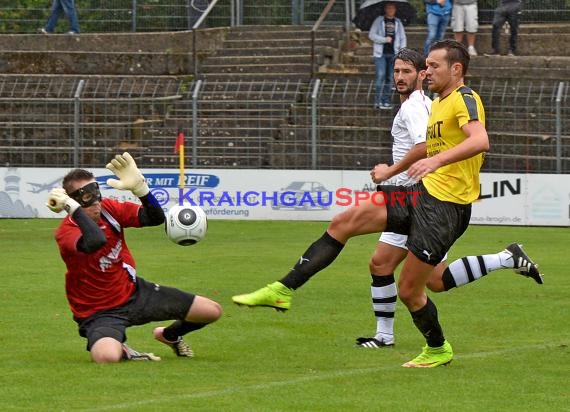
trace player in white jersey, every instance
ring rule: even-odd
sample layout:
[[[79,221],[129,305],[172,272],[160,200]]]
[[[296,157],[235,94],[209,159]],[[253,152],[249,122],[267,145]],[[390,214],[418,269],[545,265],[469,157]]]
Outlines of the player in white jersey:
[[[378,184],[386,183],[410,186],[416,181],[409,177],[406,171],[411,164],[420,159],[425,157],[427,124],[432,100],[423,93],[422,85],[425,75],[425,58],[419,53],[409,49],[403,49],[396,57],[394,76],[395,87],[400,95],[401,106],[393,121],[391,132],[393,139],[393,165],[379,164],[370,172],[373,181]],[[394,345],[393,323],[397,298],[397,290],[394,275],[395,268],[405,259],[407,253],[406,242],[408,236],[389,232],[383,232],[369,264],[372,280],[371,289],[372,303],[377,325],[375,337],[357,337],[356,344],[361,347],[375,348]]]
[[[429,97],[424,94],[422,90],[415,89],[408,95],[410,86],[405,80],[400,79],[400,88],[406,87],[406,89],[399,92],[402,100],[401,106],[394,119],[391,133],[393,138],[392,155],[393,165],[400,165],[405,156],[414,148],[414,152],[421,152],[425,153],[425,147],[427,123],[432,101]],[[406,171],[403,171],[392,178],[388,180],[387,175],[394,173],[388,165],[377,165],[371,173],[372,178],[375,183],[382,183],[389,180],[390,184],[408,186],[416,182],[409,177]],[[405,248],[407,236],[396,234],[389,232],[384,232],[381,237],[380,241],[399,247]],[[415,158],[415,153],[411,154]]]

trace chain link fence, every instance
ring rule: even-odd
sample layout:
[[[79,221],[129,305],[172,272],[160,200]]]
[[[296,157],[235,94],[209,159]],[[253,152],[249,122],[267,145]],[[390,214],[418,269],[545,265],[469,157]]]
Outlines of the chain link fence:
[[[212,0],[82,0],[77,3],[77,10],[82,31],[94,33],[144,31],[166,31],[189,30],[207,8]],[[246,0],[219,0],[202,27],[218,27],[243,24],[247,25],[312,24],[316,21],[328,0],[266,0],[262,2]],[[52,0],[13,0],[0,3],[0,33],[34,33],[44,26],[50,11]],[[521,23],[549,23],[570,21],[570,2],[566,0],[524,0]],[[342,1],[338,0],[327,18],[326,24],[344,25],[347,3],[350,10],[356,10],[362,1],[356,0]],[[488,24],[492,22],[493,12],[499,0],[479,0],[479,24]],[[423,0],[409,0],[418,9],[418,17],[412,24],[425,24],[425,9]],[[67,29],[65,17],[61,17],[58,30],[65,33]]]
[[[209,81],[186,82],[174,77],[29,76],[3,75],[0,79],[0,165],[17,167],[101,167],[116,153],[127,150],[133,154],[142,167],[178,167],[178,157],[173,150],[178,132],[186,135],[186,164],[193,168],[237,168],[337,169],[368,170],[376,163],[391,162],[391,141],[390,130],[394,112],[373,110],[374,84],[372,80],[339,80],[247,82]],[[486,107],[487,125],[492,147],[486,158],[484,170],[490,172],[570,173],[570,86],[568,82],[531,80],[478,80],[472,87],[480,94]]]

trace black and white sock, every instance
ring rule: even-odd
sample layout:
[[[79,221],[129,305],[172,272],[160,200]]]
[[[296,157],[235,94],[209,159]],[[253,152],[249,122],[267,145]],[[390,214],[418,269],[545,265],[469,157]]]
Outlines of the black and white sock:
[[[494,254],[464,257],[453,262],[444,271],[442,278],[445,290],[451,289],[455,287],[459,287],[475,281],[486,275],[490,272],[499,269],[510,268],[514,268],[514,262],[510,253],[506,251],[504,251]]]
[[[372,280],[371,289],[372,305],[377,325],[375,338],[378,340],[387,344],[394,344],[394,320],[397,297],[397,288],[395,282],[394,274],[382,276],[371,274]]]

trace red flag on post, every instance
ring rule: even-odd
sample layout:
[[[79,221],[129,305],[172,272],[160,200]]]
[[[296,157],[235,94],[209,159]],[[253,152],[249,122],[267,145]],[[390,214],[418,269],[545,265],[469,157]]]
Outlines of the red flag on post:
[[[185,176],[184,172],[185,168],[184,161],[185,156],[184,149],[184,133],[181,131],[179,131],[176,140],[175,149],[175,153],[179,154],[179,169],[180,173],[179,180],[179,187],[184,189],[185,185]]]
[[[180,151],[181,145],[183,148],[184,144],[184,134],[181,130],[177,135],[174,151],[177,155]]]

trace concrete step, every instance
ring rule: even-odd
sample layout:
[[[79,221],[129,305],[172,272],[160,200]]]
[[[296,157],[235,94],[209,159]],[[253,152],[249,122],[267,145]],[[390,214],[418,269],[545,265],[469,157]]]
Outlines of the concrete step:
[[[204,104],[199,106],[199,113],[200,117],[218,117],[216,118],[233,117],[235,118],[240,117],[281,117],[289,112],[287,107],[256,107],[253,105],[250,107],[246,105],[239,107],[225,107],[215,104],[208,106]],[[180,109],[179,110],[171,111],[169,115],[192,119],[192,113],[190,109],[186,110]]]
[[[310,55],[311,49],[309,44],[303,44],[301,45],[293,46],[271,47],[271,48],[263,46],[258,48],[236,47],[221,49],[217,50],[215,54],[211,57],[217,57],[250,56],[276,56],[299,55]],[[316,51],[319,51],[328,46],[318,46]]]
[[[310,39],[312,27],[306,26],[241,26],[237,28],[231,28],[229,38],[239,40],[244,42],[253,41],[264,39],[287,39],[291,40],[296,39]],[[339,27],[334,28],[324,27],[315,32],[316,38],[340,38],[343,34],[343,29]]]
[[[521,56],[535,56],[539,54],[542,56],[567,56],[567,45],[570,40],[570,32],[553,34],[549,33],[519,34],[518,39],[517,54]],[[356,43],[353,43],[351,52],[355,57],[360,56],[372,56],[373,47],[371,42],[368,38],[361,35]],[[491,51],[491,35],[478,33],[476,37],[476,42],[475,46],[481,56],[482,55]],[[424,45],[426,34],[415,33],[407,35],[407,39],[408,47],[414,48],[422,50]],[[506,54],[509,47],[508,36],[502,34],[500,40],[501,51]],[[453,38],[453,33],[447,32],[445,38]],[[346,59],[350,59],[351,56],[347,54]]]
[[[209,117],[201,116],[197,122],[198,129],[205,130],[209,129],[219,131],[223,130],[225,135],[226,131],[247,129],[254,130],[261,130],[274,129],[280,127],[285,121],[284,116],[272,117],[259,117],[251,116],[247,117],[243,116],[237,117]],[[190,129],[192,126],[192,118],[184,118],[181,120],[186,120]],[[170,120],[174,120],[172,117]]]
[[[236,66],[257,65],[263,64],[268,65],[297,64],[305,64],[310,63],[311,59],[310,53],[300,53],[292,55],[256,55],[252,56],[248,55],[226,56],[214,56],[208,57],[202,65],[201,64],[202,69],[207,70],[207,68],[214,66],[223,66],[232,65]]]
[[[217,74],[253,74],[260,75],[268,73],[302,73],[304,72],[310,75],[311,66],[310,61],[301,63],[302,62],[265,64],[261,63],[244,65],[237,66],[229,63],[225,64],[210,64],[208,63],[201,66],[204,75],[207,76]]]
[[[270,92],[263,92],[256,93],[248,91],[222,91],[214,93],[206,94],[201,95],[197,103],[201,108],[208,107],[233,109],[231,108],[250,107],[258,107],[263,109],[270,108],[281,108],[289,105],[294,102],[303,100],[301,96],[297,93],[291,92],[278,94]],[[181,110],[190,110],[192,109],[182,107]]]
[[[370,147],[365,150],[351,147],[343,150],[337,146],[321,145],[317,153],[317,169],[330,169],[335,170],[339,169],[350,170],[369,170],[375,165],[379,163],[391,163],[391,149]],[[268,155],[268,163],[271,168],[284,169],[312,169],[312,156],[310,146],[289,142],[287,143],[271,143]]]
[[[519,35],[528,34],[556,34],[554,35],[570,33],[570,26],[566,23],[521,23],[519,29]],[[405,27],[406,35],[424,34],[424,37],[427,33],[427,26],[424,24],[413,24]],[[478,28],[477,35],[490,35],[492,32],[492,24],[480,24]],[[449,25],[446,31],[446,35],[453,35],[452,29]],[[357,32],[366,37],[368,36],[368,32]],[[500,35],[505,35],[502,31]]]
[[[82,97],[109,97],[109,90],[113,90],[114,97],[170,96],[179,94],[179,89],[185,79],[178,76],[155,76],[139,75],[135,77],[127,75],[103,75],[99,74],[93,75],[87,74],[83,75],[71,74],[10,74],[2,73],[0,77],[0,97],[58,97],[63,98],[74,97],[79,81],[85,80]]]
[[[344,146],[352,146],[359,147],[365,151],[368,146],[383,147],[392,147],[392,140],[390,132],[391,127],[379,127],[371,128],[367,127],[349,126],[339,127],[341,126],[321,126],[319,127],[318,140],[318,144],[324,143],[337,144]],[[280,141],[295,140],[304,140],[310,143],[312,130],[309,123],[306,125],[291,125],[283,126],[281,130]]]
[[[309,23],[302,25],[278,25],[280,24],[272,25],[262,24],[248,25],[244,25],[232,27],[230,30],[235,33],[244,32],[248,33],[253,32],[273,32],[286,31],[284,32],[293,31],[311,31],[314,23]],[[319,31],[334,31],[343,30],[343,26],[334,25],[332,26],[322,25]]]
[[[198,129],[198,139],[211,139],[214,141],[218,141],[221,139],[229,139],[232,143],[235,138],[244,142],[251,139],[271,139],[276,133],[277,127],[219,127],[202,127]],[[203,141],[201,146],[207,144],[207,142]]]
[[[225,81],[229,82],[248,81],[288,81],[286,80],[295,81],[310,81],[311,77],[309,70],[301,72],[286,72],[251,73],[247,72],[239,73],[203,73],[202,77],[207,80],[212,81]]]
[[[199,101],[200,107],[223,107],[227,108],[240,107],[250,107],[253,103],[262,108],[275,107],[281,107],[285,104],[301,100],[300,93],[306,82],[299,79],[285,79],[285,81],[270,81],[263,79],[260,81],[251,81],[240,79],[237,81],[230,81],[208,80],[204,81],[199,96]],[[204,106],[211,103],[211,106]]]
[[[98,52],[150,53],[167,50],[171,52],[188,52],[188,45],[192,45],[192,33],[187,31],[173,32],[149,33],[140,32],[134,33],[82,33],[78,35],[56,34],[51,35],[37,34],[2,34],[2,41],[0,45],[0,49],[6,51],[65,51]],[[226,29],[211,29],[204,35],[214,36],[213,32],[222,33]],[[199,38],[205,43],[205,36]]]
[[[222,133],[218,134],[200,134],[197,138],[197,151],[200,161],[199,165],[204,167],[214,165],[224,167],[249,167],[260,168],[268,166],[267,147],[273,139],[271,134],[266,133],[253,136],[235,136]],[[168,141],[166,145],[156,144],[150,147],[149,153],[146,157],[156,165],[178,165],[178,155],[173,155],[171,142]],[[188,162],[192,152],[190,146],[187,146],[186,158]],[[159,139],[155,137],[152,142],[160,143]]]
[[[305,39],[285,39],[283,38],[266,40],[262,39],[253,40],[246,42],[230,38],[226,39],[223,43],[221,49],[227,49],[237,48],[240,49],[257,49],[261,48],[270,53],[273,48],[292,47],[300,47],[304,46],[310,48],[311,44],[310,36]],[[315,46],[320,47],[325,46],[338,47],[339,40],[333,37],[329,38],[322,38],[320,37],[315,40]]]
[[[94,75],[103,73],[110,75],[182,75],[193,71],[193,66],[190,53],[181,53],[149,52],[145,53],[106,52],[41,51],[0,51],[0,69],[1,73],[26,74],[44,74],[48,73],[69,75],[74,74],[89,74]]]
[[[267,109],[271,108],[280,109],[287,106],[296,101],[303,101],[302,97],[297,93],[292,92],[279,94],[269,92],[254,94],[248,91],[240,91],[224,92],[226,91],[205,95],[201,95],[197,103],[202,108],[224,108],[230,110],[236,108],[250,108],[257,107],[263,109]],[[183,110],[191,110],[188,108],[180,107]]]
[[[198,163],[197,167],[210,168],[254,168],[256,169],[269,167],[269,156],[264,154],[253,154],[246,151],[230,150],[221,151],[220,148],[212,148],[211,150],[198,152]],[[164,153],[156,153],[152,151],[141,156],[140,163],[137,159],[137,164],[142,164],[142,167],[150,167],[177,168],[179,164],[179,155],[166,152]],[[185,164],[191,167],[191,153],[185,156]]]
[[[539,81],[548,79],[566,81],[570,76],[570,57],[554,57],[550,58],[517,56],[518,57],[496,56],[489,57],[477,57],[473,64],[469,66],[468,78],[481,78],[488,79],[492,78],[509,79],[533,79]]]
[[[50,148],[45,148],[41,146],[31,147],[12,145],[11,147],[0,147],[0,161],[3,164],[18,164],[22,167],[36,167],[40,164],[58,165],[56,166],[73,168],[73,146],[66,146]],[[99,167],[109,161],[112,156],[117,153],[117,148],[111,148],[107,149],[99,147],[81,147],[81,165],[86,168]]]
[[[367,130],[360,128],[354,128],[341,131],[337,128],[319,130],[317,145],[317,158],[318,168],[359,169],[367,169],[378,163],[390,163],[392,155],[391,141],[389,129],[381,130]],[[282,127],[279,137],[272,142],[269,149],[270,157],[270,163],[272,167],[295,168],[311,168],[311,127]]]
[[[548,121],[539,121],[535,118],[522,118],[519,116],[514,116],[510,118],[488,118],[486,126],[490,136],[499,135],[514,135],[522,137],[534,136],[544,138],[548,138],[553,136],[555,132],[555,121],[552,117],[550,125],[553,127],[548,127]],[[570,125],[570,120],[565,123]],[[492,144],[496,144],[496,141],[492,141]]]
[[[275,94],[296,92],[302,88],[305,84],[305,82],[297,81],[285,81],[281,82],[265,81],[254,81],[250,82],[246,81],[232,82],[204,81],[201,88],[202,92],[201,95],[217,94],[220,93],[247,92],[253,94],[270,92]]]
[[[519,155],[500,155],[496,156],[491,153],[487,153],[482,168],[482,172],[495,172],[499,171],[502,173],[539,173],[545,170],[556,170],[557,162],[555,156],[528,156],[522,157]],[[564,157],[561,162],[562,170],[568,170],[570,167],[570,160],[568,157]]]
[[[564,80],[570,78],[570,57],[518,56],[513,57],[505,56],[476,56],[471,61],[466,79],[491,79],[493,78],[506,80],[511,79],[539,79]],[[375,69],[370,57],[369,63],[360,63],[337,65],[331,65],[327,67],[320,67],[319,72],[324,75],[329,72],[334,77],[339,74],[345,74],[348,76],[368,76],[368,78],[374,78]]]

